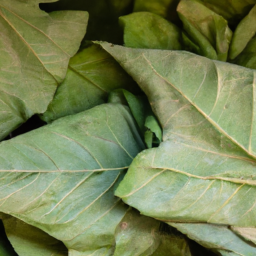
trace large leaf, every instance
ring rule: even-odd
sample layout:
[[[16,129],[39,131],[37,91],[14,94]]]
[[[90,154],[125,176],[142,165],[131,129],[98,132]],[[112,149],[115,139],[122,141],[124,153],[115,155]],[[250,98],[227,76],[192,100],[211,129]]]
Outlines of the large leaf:
[[[59,241],[55,239],[39,229],[25,223],[13,217],[6,215],[3,219],[6,234],[13,247],[14,247],[19,256],[35,256],[33,255],[42,256],[67,256],[68,254],[67,248]]]
[[[69,11],[61,12],[54,12],[49,15],[39,9],[38,2],[33,1],[11,0],[0,0],[0,29],[1,33],[0,42],[1,57],[0,64],[0,107],[1,111],[0,124],[0,139],[4,138],[8,133],[24,122],[35,113],[43,113],[46,109],[54,94],[58,83],[64,79],[69,59],[77,50],[85,32],[88,16],[87,12],[73,12]]]
[[[108,93],[117,88],[125,88],[132,91],[136,91],[137,86],[134,82],[113,58],[105,51],[97,45],[88,42],[88,44],[70,60],[66,77],[62,84],[58,88],[53,100],[49,105],[47,111],[42,115],[42,119],[48,122],[52,121],[60,117],[77,113],[88,109],[105,102],[108,97]]]
[[[115,242],[115,229],[126,213],[127,208],[120,199],[114,196],[114,190],[124,174],[124,170],[128,167],[132,160],[144,146],[140,138],[133,119],[126,108],[118,104],[108,104],[97,107],[85,112],[60,119],[48,125],[0,144],[0,153],[1,157],[0,168],[0,211],[9,214],[43,230],[64,243],[68,248],[77,251],[92,251],[112,247]]]
[[[226,61],[228,55],[229,45],[232,35],[232,31],[229,29],[227,21],[221,16],[215,13],[196,0],[181,0],[177,8],[179,16],[183,23],[184,29],[187,35],[192,42],[198,46],[198,50],[196,53],[212,59],[216,59]],[[192,50],[191,43],[186,46]],[[185,44],[191,42],[187,40],[183,40]],[[195,10],[192,13],[191,10]]]
[[[256,163],[255,108],[255,71],[234,65],[211,60],[184,52],[131,49],[118,46],[111,47],[106,42],[101,45],[118,60],[129,74],[136,80],[147,95],[153,109],[163,128],[163,141],[158,148],[144,151],[137,156],[130,167],[127,174],[117,190],[116,195],[120,196],[126,203],[138,209],[144,214],[166,221],[215,223],[245,227],[256,227],[256,222],[254,217],[256,213],[255,192]]]
[[[155,14],[147,12],[136,12],[119,18],[120,23],[124,30],[124,42],[126,47],[140,48],[163,49],[176,50],[180,50],[181,46],[180,42],[181,34],[180,29],[175,25],[169,22],[163,18]]]

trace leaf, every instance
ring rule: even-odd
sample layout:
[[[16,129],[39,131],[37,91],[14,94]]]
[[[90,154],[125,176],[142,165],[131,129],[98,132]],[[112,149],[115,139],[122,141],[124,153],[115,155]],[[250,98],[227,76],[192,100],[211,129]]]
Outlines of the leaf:
[[[82,38],[85,32],[88,16],[87,12],[72,12],[68,11],[62,12],[54,12],[49,15],[39,9],[38,5],[34,1],[8,0],[0,0],[0,29],[1,33],[0,42],[1,55],[0,68],[0,107],[1,111],[0,124],[0,140],[6,136],[35,113],[41,113],[45,111],[54,94],[58,83],[64,79],[69,59],[78,49]]]
[[[249,14],[239,23],[234,33],[231,43],[230,47],[229,58],[232,59],[236,58],[245,48],[246,46],[249,42],[254,36],[256,32],[256,4],[251,10]]]
[[[221,255],[240,256],[254,256],[256,252],[256,248],[250,245],[241,239],[234,233],[230,230],[229,230],[227,226],[222,226],[207,224],[201,224],[199,223],[193,224],[169,223],[169,224],[188,236],[190,238],[196,241],[204,247],[213,249],[213,251],[217,252]]]
[[[3,220],[4,225],[7,236],[15,250],[19,256],[32,256],[36,255],[41,256],[68,256],[67,248],[59,241],[55,239],[39,229],[25,223],[13,217],[7,215]]]
[[[134,4],[134,8],[133,11],[136,12],[150,12],[158,15],[171,21],[176,23],[178,19],[178,16],[176,10],[177,5],[180,0],[146,0],[148,1],[140,0],[135,0]]]
[[[6,236],[3,224],[1,220],[0,221],[0,255],[3,256],[17,256],[17,255],[11,245],[9,241]]]
[[[209,9],[199,2],[194,0],[181,0],[177,8],[179,16],[183,23],[183,27],[192,42],[193,41],[199,47],[199,51],[196,53],[212,59],[218,59],[216,60],[226,61],[228,56],[229,44],[231,40],[232,36],[232,31],[229,29],[227,21],[221,16],[215,13]],[[196,10],[192,12],[191,10]]]
[[[103,48],[111,54],[138,83],[148,97],[150,103],[163,129],[163,140],[159,148],[146,150],[140,153],[133,161],[126,176],[117,189],[116,195],[120,197],[128,204],[138,209],[141,213],[164,221],[212,223],[245,227],[256,227],[254,216],[256,212],[255,195],[255,165],[256,151],[254,107],[255,71],[230,64],[211,60],[185,52],[134,49],[117,46],[111,47],[106,43],[102,43]]]
[[[147,12],[136,12],[119,18],[119,24],[123,27],[124,31],[124,40],[125,46],[135,48],[165,49],[180,50],[181,48],[180,40],[181,34],[180,29],[175,25],[169,22],[155,14]]]
[[[47,122],[50,122],[64,116],[71,115],[91,108],[107,101],[108,94],[113,90],[120,88],[125,88],[132,91],[136,91],[137,86],[131,78],[127,75],[116,61],[106,52],[97,45],[89,42],[86,46],[70,60],[66,77],[62,84],[58,88],[53,100],[49,105],[47,111],[40,117]]]
[[[102,248],[109,248],[113,246],[115,241],[115,230],[127,211],[127,206],[122,203],[120,199],[114,196],[114,191],[132,160],[144,147],[134,122],[127,108],[117,104],[105,104],[87,111],[60,119],[48,125],[0,144],[0,211],[13,216],[29,224],[41,229],[50,235],[61,241],[70,249],[81,252],[91,251]]]

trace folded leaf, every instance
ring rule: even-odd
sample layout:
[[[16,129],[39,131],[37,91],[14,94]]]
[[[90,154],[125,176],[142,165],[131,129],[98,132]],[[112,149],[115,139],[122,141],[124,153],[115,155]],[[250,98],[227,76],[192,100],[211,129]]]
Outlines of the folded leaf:
[[[116,195],[120,197],[128,204],[136,208],[144,214],[164,221],[189,222],[204,222],[247,227],[256,227],[255,217],[256,211],[255,195],[256,175],[255,163],[256,165],[255,106],[255,71],[223,62],[214,61],[185,52],[134,49],[117,46],[111,47],[106,43],[101,44],[111,54],[138,83],[148,97],[150,103],[163,128],[163,141],[158,148],[144,151],[135,158],[127,174],[116,191]]]
[[[249,41],[253,38],[256,33],[256,4],[251,10],[249,14],[239,23],[234,33],[231,43],[230,47],[229,58],[232,59],[236,58],[245,48]]]
[[[233,232],[226,226],[222,226],[207,224],[198,224],[200,223],[192,224],[168,223],[172,226],[176,228],[183,233],[203,246],[209,248],[223,256],[227,255],[232,256],[254,256],[256,253],[256,248],[247,243],[241,239]]]
[[[25,223],[13,217],[6,215],[3,221],[5,228],[6,233],[8,238],[12,245],[15,249],[19,256],[35,256],[33,255],[42,256],[67,256],[68,254],[67,248],[59,241],[55,239],[39,229]]]
[[[0,165],[0,211],[16,217],[31,225],[39,228],[61,241],[70,249],[80,252],[112,247],[115,242],[115,230],[126,213],[127,208],[120,199],[114,196],[114,191],[132,160],[144,147],[134,122],[128,110],[120,104],[108,104],[97,107],[85,112],[60,119],[48,125],[0,144],[0,154],[1,158]]]
[[[0,68],[0,107],[1,111],[0,124],[0,139],[2,139],[10,132],[24,122],[35,113],[43,113],[52,99],[58,83],[64,79],[66,72],[69,59],[78,49],[85,32],[88,16],[87,12],[76,11],[54,12],[49,15],[39,9],[38,2],[36,5],[34,1],[10,0],[0,0],[0,29],[1,33],[0,42],[1,55]]]
[[[212,59],[218,59],[216,60],[226,61],[228,54],[229,46],[232,36],[232,31],[229,29],[227,21],[221,16],[215,13],[196,0],[181,0],[177,8],[178,13],[181,20],[182,20],[184,29],[192,42],[198,46],[198,51],[196,53]],[[188,48],[191,49],[191,45],[189,43]],[[186,43],[187,39],[183,42]]]
[[[88,109],[107,101],[108,93],[115,89],[121,88],[125,88],[132,91],[136,91],[137,86],[131,78],[127,75],[116,61],[106,52],[97,45],[89,42],[85,47],[70,60],[66,77],[62,84],[58,88],[53,100],[49,105],[47,111],[40,117],[47,122],[52,121],[61,117],[77,113]]]
[[[155,14],[147,12],[136,12],[119,18],[119,24],[123,27],[124,31],[124,40],[125,46],[135,48],[144,48],[159,49],[180,50],[181,46],[180,42],[181,34],[180,29],[175,25],[169,22],[163,18]]]

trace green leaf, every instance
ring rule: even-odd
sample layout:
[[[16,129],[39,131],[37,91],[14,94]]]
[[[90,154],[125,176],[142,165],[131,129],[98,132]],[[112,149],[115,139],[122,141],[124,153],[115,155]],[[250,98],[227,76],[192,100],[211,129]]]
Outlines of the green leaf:
[[[67,256],[68,254],[67,248],[59,241],[55,239],[39,229],[25,223],[13,217],[6,215],[3,221],[5,229],[7,236],[15,250],[19,256],[35,256],[33,255],[42,256]]]
[[[256,32],[256,4],[251,10],[249,14],[239,23],[234,33],[231,43],[230,47],[229,58],[232,59],[236,58],[245,48],[249,42],[254,36]]]
[[[183,23],[184,29],[192,42],[198,46],[199,51],[196,53],[212,59],[218,59],[216,60],[226,61],[228,54],[229,46],[232,36],[232,31],[229,29],[227,21],[221,16],[215,13],[196,0],[181,0],[177,8],[179,16]],[[189,43],[188,48],[191,49],[191,45]],[[185,40],[184,43],[185,43],[189,40]],[[195,10],[192,13],[191,10]]]
[[[135,48],[144,48],[161,49],[165,49],[180,50],[181,48],[180,40],[181,34],[180,29],[175,25],[169,22],[163,18],[155,14],[147,12],[136,12],[119,18],[119,21],[124,30],[124,40],[125,46]]]
[[[223,256],[227,255],[232,256],[254,256],[256,253],[256,248],[247,243],[241,239],[233,232],[226,226],[221,226],[209,224],[203,224],[199,223],[193,224],[169,223],[172,226],[176,228],[183,233],[203,246],[211,249],[215,252]]]
[[[109,248],[113,246],[115,241],[115,229],[126,213],[128,207],[122,203],[120,199],[114,196],[114,191],[134,157],[144,148],[133,119],[126,107],[116,104],[105,104],[75,115],[59,119],[51,124],[4,142],[0,143],[0,153],[1,157],[0,168],[0,211],[11,215],[22,220],[27,223],[41,229],[62,242],[70,249],[81,252],[92,251],[102,248]]]
[[[156,14],[173,22],[177,22],[178,18],[178,16],[176,10],[177,5],[180,0],[146,0],[148,1],[142,0],[135,0],[134,4],[134,8],[133,11],[136,12],[150,12]]]
[[[68,11],[62,12],[54,12],[49,15],[39,9],[38,4],[33,1],[11,0],[0,0],[0,29],[1,33],[0,44],[1,53],[0,68],[0,107],[1,111],[0,124],[0,139],[2,139],[35,113],[43,113],[52,99],[58,83],[64,79],[69,59],[77,50],[85,32],[88,17],[88,13],[79,11],[73,12]]]
[[[212,223],[245,227],[256,227],[254,215],[256,214],[255,193],[256,138],[255,133],[255,79],[256,71],[223,62],[214,61],[186,52],[132,49],[119,46],[111,47],[106,43],[102,43],[103,48],[111,54],[138,83],[148,97],[150,103],[163,129],[163,141],[158,148],[143,151],[135,158],[129,169],[127,174],[116,191],[116,195],[120,197],[128,204],[136,208],[143,214],[168,222],[178,222],[187,223],[192,222]]]
[[[49,105],[47,110],[41,117],[44,121],[49,122],[64,116],[71,115],[91,108],[107,101],[109,92],[118,88],[125,88],[132,91],[136,91],[137,86],[131,78],[127,75],[116,61],[105,51],[97,45],[88,42],[86,46],[70,60],[66,77],[62,84],[58,88],[53,100]]]

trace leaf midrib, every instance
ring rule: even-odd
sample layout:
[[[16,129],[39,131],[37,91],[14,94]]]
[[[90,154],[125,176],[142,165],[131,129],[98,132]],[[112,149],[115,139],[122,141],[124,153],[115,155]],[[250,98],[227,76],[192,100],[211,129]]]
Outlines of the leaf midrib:
[[[198,112],[204,116],[206,120],[208,120],[213,126],[215,128],[224,135],[230,140],[244,151],[246,152],[246,154],[256,160],[256,156],[254,155],[236,140],[232,137],[223,129],[212,119],[211,120],[210,115],[207,115],[193,102],[181,91],[177,88],[169,81],[164,77],[158,73],[156,69],[152,66],[151,62],[148,60],[144,54],[145,53],[142,53],[142,57],[143,57],[154,72],[157,76],[164,80],[167,84],[171,85],[175,90],[181,94],[181,96],[185,98],[192,106],[196,108]]]

